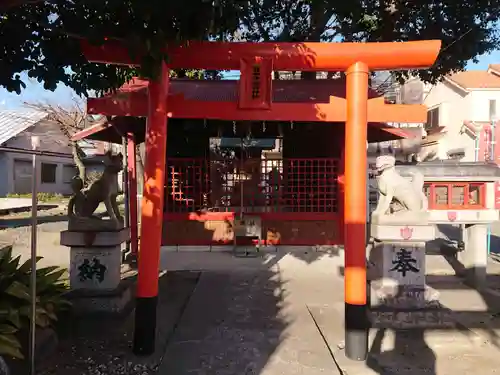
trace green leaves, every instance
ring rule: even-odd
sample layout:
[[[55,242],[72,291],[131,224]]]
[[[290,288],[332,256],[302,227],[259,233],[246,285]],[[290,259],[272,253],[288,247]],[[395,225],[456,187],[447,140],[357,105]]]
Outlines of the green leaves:
[[[0,356],[7,356],[12,357],[18,359],[23,359],[24,357],[21,351],[21,345],[17,337],[13,334],[5,334],[0,331]]]
[[[17,338],[19,331],[28,329],[29,323],[32,318],[31,307],[30,281],[32,272],[30,259],[19,266],[20,257],[12,258],[12,248],[0,250],[0,355],[18,358],[23,358],[20,344]],[[37,288],[35,319],[36,325],[43,328],[48,327],[56,320],[59,312],[70,307],[70,303],[61,296],[68,290],[62,280],[66,270],[55,267],[45,267],[36,270]],[[42,258],[38,257],[37,262]]]
[[[19,268],[18,272],[23,273],[21,274],[28,273],[30,270],[31,272],[31,259],[28,259],[28,260],[24,262],[22,266]],[[36,261],[37,263],[44,257],[36,257]],[[57,269],[57,267],[54,268]]]
[[[20,300],[31,301],[31,297],[29,292],[29,288],[25,285],[24,285],[17,281],[13,281],[3,292],[5,294],[18,299]]]
[[[45,89],[54,90],[59,82],[71,87],[79,94],[86,95],[91,89],[99,93],[118,88],[134,74],[145,77],[153,77],[157,74],[156,67],[162,61],[168,59],[165,48],[168,43],[205,39],[220,39],[235,31],[239,24],[239,18],[245,2],[238,0],[225,0],[216,2],[201,0],[172,1],[154,0],[145,1],[133,0],[125,1],[119,0],[85,1],[62,0],[55,2],[40,2],[10,9],[0,15],[0,27],[2,34],[0,41],[0,85],[11,91],[19,92],[24,84],[16,75],[26,71],[30,77],[44,83]],[[118,40],[125,44],[132,55],[145,55],[143,65],[136,71],[127,67],[120,67],[89,63],[82,56],[79,43],[80,38],[85,38],[96,44],[102,43],[105,39]]]
[[[45,89],[54,90],[60,82],[71,87],[79,94],[85,95],[92,90],[99,94],[119,87],[133,76],[155,77],[160,61],[169,60],[164,47],[170,43],[182,43],[191,40],[280,41],[287,42],[320,41],[401,41],[431,39],[443,39],[443,48],[436,63],[431,69],[414,72],[397,72],[400,79],[410,73],[432,82],[453,71],[463,69],[469,60],[495,49],[500,45],[497,24],[500,13],[500,2],[487,0],[468,2],[424,0],[420,1],[354,0],[349,1],[317,0],[280,1],[276,0],[223,0],[217,1],[195,0],[175,1],[153,0],[118,0],[86,1],[60,0],[56,2],[44,1],[13,8],[0,14],[0,29],[2,33],[0,40],[0,85],[18,94],[26,85],[20,75],[24,71],[32,78],[44,83]],[[96,44],[102,43],[104,39],[117,40],[125,44],[131,55],[144,56],[141,67],[137,69],[89,63],[82,57],[79,42],[82,37]]]
[[[271,0],[250,0],[242,19],[242,27],[237,40],[294,42],[309,41],[383,42],[420,40],[427,39],[439,39],[443,41],[443,47],[436,63],[429,69],[410,72],[406,71],[396,72],[397,78],[403,78],[411,74],[418,76],[426,81],[434,82],[452,71],[464,69],[469,60],[499,47],[498,23],[500,12],[500,2],[496,1],[481,0],[476,2],[436,1],[432,0],[412,1],[353,0],[349,1],[317,0],[286,2]]]

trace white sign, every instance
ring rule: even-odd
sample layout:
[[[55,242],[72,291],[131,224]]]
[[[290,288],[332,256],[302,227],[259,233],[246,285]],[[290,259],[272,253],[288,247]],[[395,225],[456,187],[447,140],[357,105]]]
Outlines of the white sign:
[[[32,149],[34,150],[38,149],[40,145],[40,140],[38,136],[33,136],[31,137],[31,141]]]
[[[425,243],[421,246],[414,244],[409,244],[407,245],[402,243],[401,245],[396,245],[392,244],[383,246],[383,274],[384,278],[392,279],[398,282],[399,285],[404,286],[410,286],[418,288],[425,288]]]

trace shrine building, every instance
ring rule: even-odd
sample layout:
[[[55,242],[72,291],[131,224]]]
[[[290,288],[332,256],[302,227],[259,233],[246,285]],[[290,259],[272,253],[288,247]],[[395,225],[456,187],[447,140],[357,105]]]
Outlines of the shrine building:
[[[325,80],[270,80],[266,83],[272,86],[270,101],[273,105],[287,106],[292,111],[296,108],[298,121],[287,121],[277,116],[261,120],[261,111],[224,111],[223,106],[241,101],[238,91],[239,80],[204,81],[200,80],[171,79],[169,90],[172,108],[167,126],[167,142],[164,193],[162,246],[176,246],[181,251],[185,245],[217,249],[221,246],[233,246],[234,233],[232,227],[234,218],[242,215],[259,218],[261,227],[260,245],[342,245],[342,194],[344,123],[337,121],[325,121],[301,109],[330,104],[331,100],[341,103],[345,98],[345,79]],[[144,142],[147,110],[148,81],[134,79],[112,94],[88,101],[88,113],[110,116],[109,122],[84,130],[75,137],[118,143],[122,143],[122,135],[133,133],[136,143]],[[425,113],[421,107],[389,105],[374,90],[368,92],[369,103],[378,105],[377,121],[368,122],[367,142],[379,142],[408,137],[412,134],[386,124],[383,120],[396,118],[401,122],[423,121]],[[406,107],[406,111],[391,112],[391,108]],[[177,111],[176,100],[183,103]],[[222,110],[216,111],[218,105]]]
[[[160,63],[157,77],[148,81],[133,80],[114,93],[88,100],[88,113],[110,116],[108,123],[83,130],[74,139],[90,138],[120,143],[127,139],[130,197],[130,230],[135,254],[138,244],[135,168],[136,144],[145,140],[144,192],[141,207],[141,227],[135,315],[134,353],[151,355],[155,348],[160,246],[238,246],[238,236],[233,233],[242,228],[246,238],[259,244],[300,245],[343,244],[345,251],[345,302],[346,356],[355,360],[365,360],[368,350],[368,314],[366,264],[367,182],[367,143],[405,137],[404,133],[385,124],[402,122],[411,123],[425,122],[427,114],[426,106],[389,104],[369,90],[369,76],[372,71],[426,68],[434,63],[440,50],[440,41],[392,43],[230,43],[202,41],[164,47],[170,61]],[[119,43],[107,41],[99,46],[82,41],[82,53],[91,62],[134,66],[141,64]],[[189,81],[169,79],[169,69],[240,70],[239,81]],[[345,72],[345,80],[285,81],[271,79],[274,71]]]

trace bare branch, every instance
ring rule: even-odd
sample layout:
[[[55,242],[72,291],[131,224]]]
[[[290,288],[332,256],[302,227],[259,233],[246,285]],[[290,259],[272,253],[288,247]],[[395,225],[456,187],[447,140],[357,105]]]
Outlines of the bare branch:
[[[73,135],[87,127],[92,125],[96,122],[92,117],[87,114],[78,98],[73,98],[73,104],[67,108],[60,105],[55,105],[48,102],[24,103],[26,107],[43,113],[47,115],[47,119],[58,125],[62,133],[67,137],[68,143],[72,148],[73,159],[78,168],[80,178],[84,184],[86,180],[86,175],[85,168],[82,161],[82,157],[85,156],[85,152],[80,147],[77,142],[72,142],[71,139]]]
[[[77,132],[95,123],[95,120],[87,114],[80,101],[78,98],[73,98],[73,104],[67,108],[60,105],[56,105],[46,102],[24,103],[25,106],[40,112],[47,114],[48,118],[59,125],[61,130],[68,138],[68,140]]]

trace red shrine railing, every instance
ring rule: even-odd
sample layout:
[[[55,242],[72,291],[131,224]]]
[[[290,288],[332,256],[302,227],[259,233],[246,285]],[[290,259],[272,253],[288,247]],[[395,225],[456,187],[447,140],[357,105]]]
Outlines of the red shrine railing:
[[[486,183],[482,182],[458,182],[426,182],[423,189],[428,199],[428,206],[430,210],[480,210],[486,208]],[[376,183],[372,182],[372,186],[370,190],[370,213],[374,210],[377,204]]]
[[[472,210],[483,209],[486,205],[486,192],[485,191],[486,187],[485,183],[479,182],[437,182],[435,183],[426,183],[424,186],[424,191],[428,198],[429,204],[429,209],[436,210],[445,210],[449,209],[460,210]]]
[[[165,207],[166,219],[187,216],[182,214],[193,212],[240,212],[242,208],[245,214],[258,214],[262,217],[275,218],[281,217],[290,220],[331,220],[338,212],[338,186],[337,182],[339,161],[332,158],[302,159],[265,159],[255,158],[239,160],[225,158],[215,159],[169,158],[167,161]]]

